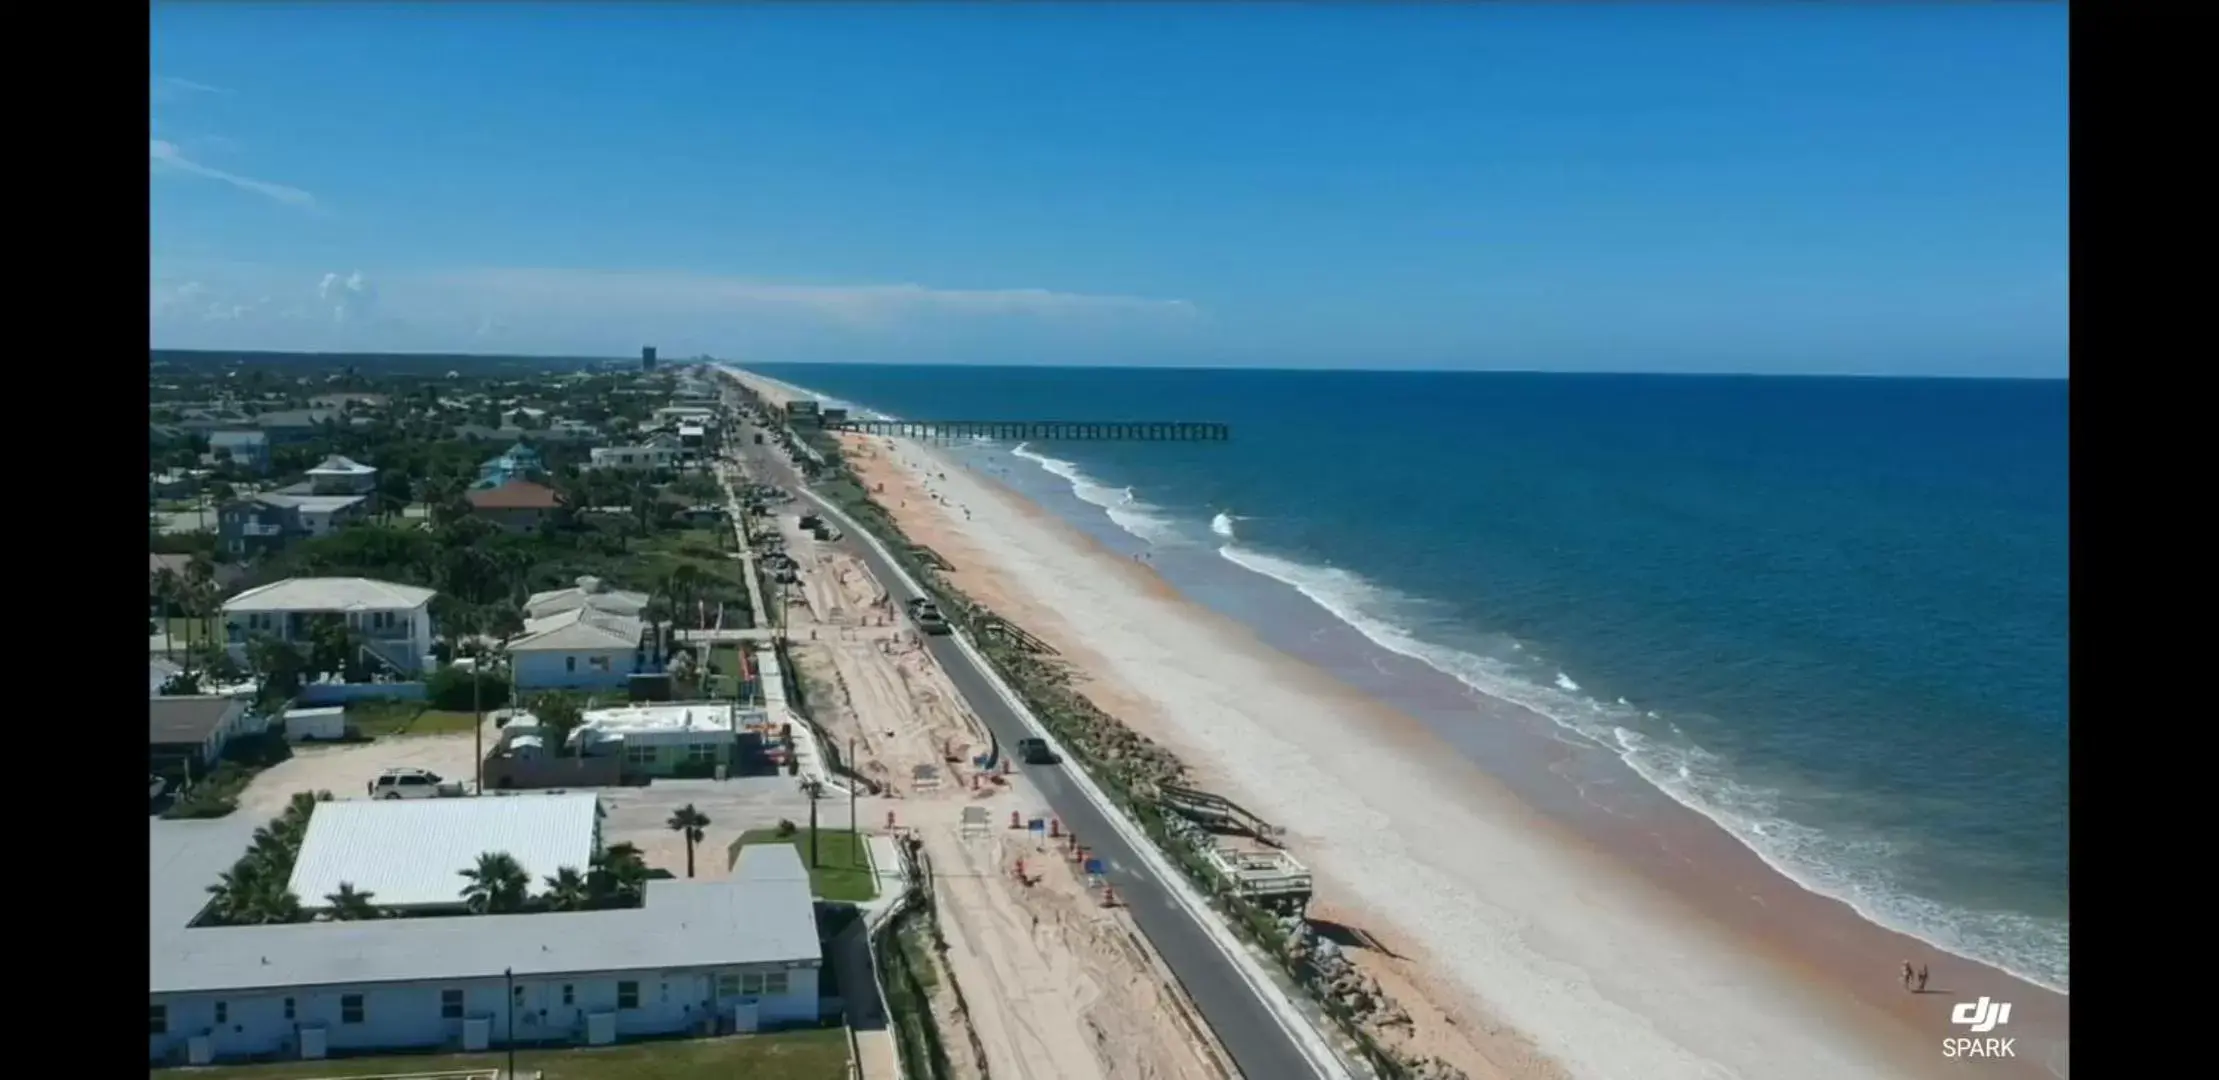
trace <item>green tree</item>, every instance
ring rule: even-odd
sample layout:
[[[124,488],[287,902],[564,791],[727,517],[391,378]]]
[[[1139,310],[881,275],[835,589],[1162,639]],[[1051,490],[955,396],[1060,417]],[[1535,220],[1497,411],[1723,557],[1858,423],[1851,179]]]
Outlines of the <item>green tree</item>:
[[[595,907],[635,907],[642,901],[649,874],[642,854],[636,845],[618,842],[595,854],[587,875],[588,888]]]
[[[527,904],[530,876],[512,856],[504,852],[487,852],[479,856],[476,865],[458,872],[468,882],[459,894],[474,914],[501,914],[521,912]]]
[[[381,912],[373,902],[374,892],[358,891],[351,883],[341,882],[335,892],[326,895],[325,899],[330,906],[333,919],[340,921],[357,921],[378,918]]]
[[[687,869],[686,876],[690,879],[695,876],[695,846],[704,839],[705,830],[713,823],[708,816],[689,803],[677,809],[666,822],[666,827],[683,834],[686,844]]]
[[[582,911],[591,907],[593,898],[588,880],[576,867],[564,867],[545,879],[547,907],[554,911]]]
[[[570,737],[583,722],[583,711],[576,698],[564,693],[549,693],[538,696],[528,706],[546,734],[546,740],[549,751],[558,756],[568,754]]]

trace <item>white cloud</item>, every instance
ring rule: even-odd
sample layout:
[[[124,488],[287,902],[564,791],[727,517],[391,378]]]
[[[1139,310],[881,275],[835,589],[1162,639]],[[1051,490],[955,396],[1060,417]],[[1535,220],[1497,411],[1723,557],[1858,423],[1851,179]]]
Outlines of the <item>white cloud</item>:
[[[324,274],[316,292],[335,323],[361,323],[374,313],[377,301],[377,291],[360,271],[357,270],[344,277],[334,272]]]
[[[478,295],[488,303],[555,306],[574,311],[602,311],[630,316],[710,315],[769,309],[800,312],[852,324],[880,324],[922,314],[1049,317],[1082,315],[1189,316],[1195,309],[1185,300],[1061,292],[1039,288],[965,289],[936,288],[912,284],[804,285],[715,276],[652,272],[634,273],[553,269],[486,269],[443,274],[437,278],[441,285]]]
[[[162,139],[150,139],[150,166],[158,170],[168,170],[223,182],[285,204],[311,209],[318,205],[314,196],[301,189],[239,175],[204,165],[185,157],[175,144]]]

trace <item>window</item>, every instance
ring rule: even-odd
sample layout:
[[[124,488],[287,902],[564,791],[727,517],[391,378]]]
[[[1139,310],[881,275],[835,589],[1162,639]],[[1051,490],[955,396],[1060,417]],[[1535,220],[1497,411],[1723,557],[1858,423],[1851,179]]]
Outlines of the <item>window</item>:
[[[223,1025],[229,1023],[228,1010],[228,1003],[224,1001],[215,1001],[214,1006],[214,1024]]]
[[[689,744],[688,749],[688,762],[696,764],[713,764],[717,759],[717,745],[706,744]]]
[[[157,1004],[150,1004],[150,1035],[167,1035],[167,1010],[165,1005]]]
[[[359,1024],[364,1022],[364,997],[360,994],[346,994],[341,996],[341,1023],[346,1024]]]
[[[720,998],[732,998],[740,996],[740,979],[738,975],[730,974],[719,974],[716,981],[716,996]]]
[[[515,1003],[521,1004],[525,996],[525,987],[522,985],[514,985],[512,988],[512,998]]]
[[[441,1015],[443,1019],[461,1019],[464,1015],[464,991],[460,989],[443,989],[441,993]]]
[[[610,657],[604,655],[589,657],[589,666],[595,670],[603,672],[609,671],[611,667]]]
[[[288,997],[283,1000],[283,1019],[289,1022],[296,1020],[296,1001],[293,997]]]
[[[565,657],[566,672],[575,672],[577,668],[577,657],[573,655]]]
[[[570,1006],[574,1004],[574,986],[571,984],[564,984],[561,989],[561,1004],[565,1006]]]
[[[628,745],[625,750],[625,759],[627,764],[637,766],[650,766],[656,763],[658,755],[654,746],[650,745]]]
[[[617,1008],[622,1009],[635,1009],[639,1007],[639,984],[635,981],[620,981],[617,985]]]
[[[743,973],[740,977],[740,991],[743,996],[760,996],[763,992],[763,977],[761,973]]]
[[[762,978],[762,994],[769,996],[785,995],[788,991],[788,973],[783,971],[765,973]]]

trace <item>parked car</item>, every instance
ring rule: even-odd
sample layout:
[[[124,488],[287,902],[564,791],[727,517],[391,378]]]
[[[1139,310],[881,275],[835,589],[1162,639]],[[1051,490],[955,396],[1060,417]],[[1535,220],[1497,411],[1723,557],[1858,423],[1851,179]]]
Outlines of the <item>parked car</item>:
[[[1040,738],[1023,738],[1018,741],[1017,752],[1019,759],[1027,764],[1040,765],[1056,765],[1061,763],[1061,758],[1050,748],[1045,740]]]
[[[369,796],[375,799],[388,799],[456,797],[468,794],[468,786],[461,782],[445,780],[437,774],[420,768],[410,767],[394,767],[383,771],[367,785]]]

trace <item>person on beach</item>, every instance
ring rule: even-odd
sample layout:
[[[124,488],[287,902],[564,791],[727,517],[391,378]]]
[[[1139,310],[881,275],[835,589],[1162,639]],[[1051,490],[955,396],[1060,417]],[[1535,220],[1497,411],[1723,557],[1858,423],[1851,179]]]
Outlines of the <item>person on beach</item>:
[[[1929,975],[1927,966],[1922,963],[1918,969],[1916,977],[1916,992],[1925,994],[1928,983]]]
[[[1902,962],[1901,973],[1903,984],[1906,990],[1911,990],[1916,976],[1916,972],[1911,962],[1907,960]]]

